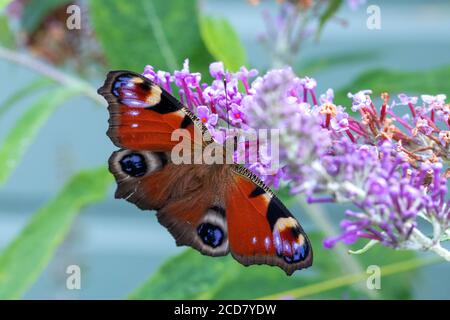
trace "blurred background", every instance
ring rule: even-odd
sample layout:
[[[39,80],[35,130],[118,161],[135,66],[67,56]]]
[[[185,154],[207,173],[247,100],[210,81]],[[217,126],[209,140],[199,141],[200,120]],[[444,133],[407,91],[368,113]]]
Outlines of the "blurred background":
[[[428,255],[377,248],[361,257],[348,255],[343,247],[330,250],[321,249],[323,234],[336,231],[344,206],[305,206],[290,200],[294,212],[309,233],[313,233],[317,267],[296,273],[292,278],[287,278],[282,271],[264,267],[243,268],[231,259],[202,257],[191,249],[178,248],[169,233],[158,224],[153,213],[143,212],[125,201],[114,200],[112,179],[105,169],[108,157],[115,148],[105,134],[107,127],[108,112],[95,91],[102,83],[107,70],[124,68],[141,73],[146,63],[167,71],[181,69],[184,58],[191,58],[191,70],[206,73],[210,62],[224,59],[230,69],[237,69],[241,63],[260,70],[260,74],[274,66],[290,64],[298,75],[315,77],[319,93],[333,87],[343,105],[348,104],[344,93],[362,89],[387,90],[392,93],[450,93],[450,3],[446,1],[320,1],[319,11],[310,13],[309,1],[256,1],[234,0],[180,1],[110,1],[17,0],[1,1],[0,32],[0,150],[2,167],[0,172],[0,297],[38,299],[120,299],[130,296],[134,298],[251,298],[264,297],[318,284],[322,285],[318,291],[300,291],[284,298],[383,299],[450,299],[450,289],[443,280],[450,276],[448,264],[430,259]],[[383,276],[381,290],[370,291],[365,288],[366,268],[373,264],[390,267]],[[80,290],[67,290],[68,265],[79,265],[82,273]],[[368,5],[378,5],[381,15],[381,30],[371,30],[366,26]],[[294,29],[291,49],[276,46],[287,31],[280,26],[285,19],[297,21],[289,25]],[[81,29],[69,30],[66,24],[71,3],[80,9]],[[341,279],[344,284],[333,284],[333,279]]]

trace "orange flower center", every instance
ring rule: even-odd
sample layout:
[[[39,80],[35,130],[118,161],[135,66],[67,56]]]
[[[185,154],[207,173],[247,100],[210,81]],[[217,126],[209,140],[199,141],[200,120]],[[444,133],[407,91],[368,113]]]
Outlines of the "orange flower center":
[[[323,114],[330,115],[331,117],[335,117],[337,113],[337,109],[335,105],[331,103],[326,103],[321,106],[321,108],[320,113]]]

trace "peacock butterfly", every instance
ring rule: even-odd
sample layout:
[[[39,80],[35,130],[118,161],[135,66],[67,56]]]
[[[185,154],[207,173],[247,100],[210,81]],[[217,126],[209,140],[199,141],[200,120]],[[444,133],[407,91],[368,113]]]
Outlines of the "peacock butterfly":
[[[105,83],[98,91],[107,101],[110,117],[107,135],[120,150],[113,152],[109,160],[109,168],[118,183],[115,197],[125,199],[143,210],[157,210],[157,220],[165,226],[175,239],[177,244],[191,246],[203,254],[211,256],[224,256],[230,252],[235,259],[243,265],[264,264],[281,267],[289,276],[295,271],[312,265],[313,255],[310,241],[298,222],[284,205],[257,176],[240,164],[176,164],[171,161],[171,151],[178,142],[171,139],[172,131],[183,128],[193,134],[208,131],[202,122],[188,109],[166,91],[142,75],[129,71],[112,71],[107,76]]]

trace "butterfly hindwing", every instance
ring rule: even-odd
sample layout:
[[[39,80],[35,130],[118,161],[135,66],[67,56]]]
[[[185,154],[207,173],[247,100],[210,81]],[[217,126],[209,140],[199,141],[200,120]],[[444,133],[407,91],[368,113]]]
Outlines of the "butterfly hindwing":
[[[169,230],[178,245],[187,245],[195,248],[204,254],[213,256],[224,255],[228,254],[228,234],[224,206],[217,196],[217,193],[210,192],[211,188],[219,182],[215,179],[221,177],[217,167],[193,165],[176,165],[171,162],[166,153],[147,151],[134,151],[123,149],[113,153],[109,161],[109,167],[115,178],[118,186],[115,194],[116,198],[122,198],[137,205],[142,210],[156,210],[158,221]]]
[[[289,276],[296,270],[309,267],[312,263],[312,249],[308,238],[298,222],[277,197],[246,169],[238,166],[238,170],[233,171],[234,175],[231,184],[228,189],[226,201],[228,227],[229,231],[230,250],[233,256],[244,265],[259,264],[266,264],[281,267]]]

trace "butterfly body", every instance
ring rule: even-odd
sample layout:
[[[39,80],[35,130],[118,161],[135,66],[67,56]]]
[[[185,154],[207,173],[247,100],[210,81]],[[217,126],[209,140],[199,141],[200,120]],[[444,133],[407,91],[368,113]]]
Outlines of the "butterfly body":
[[[169,230],[178,245],[191,246],[207,256],[222,256],[231,253],[236,260],[245,265],[264,264],[279,266],[288,274],[312,264],[312,249],[309,240],[298,222],[264,183],[242,165],[222,163],[202,164],[188,163],[176,164],[172,159],[172,150],[178,142],[170,139],[174,130],[185,129],[194,137],[209,132],[196,116],[166,91],[139,74],[128,71],[115,71],[109,73],[105,83],[98,91],[108,102],[110,116],[108,134],[114,144],[121,149],[113,153],[109,160],[109,167],[117,182],[116,198],[124,198],[144,210],[156,210],[158,221]],[[212,143],[192,138],[192,145],[203,148]]]

